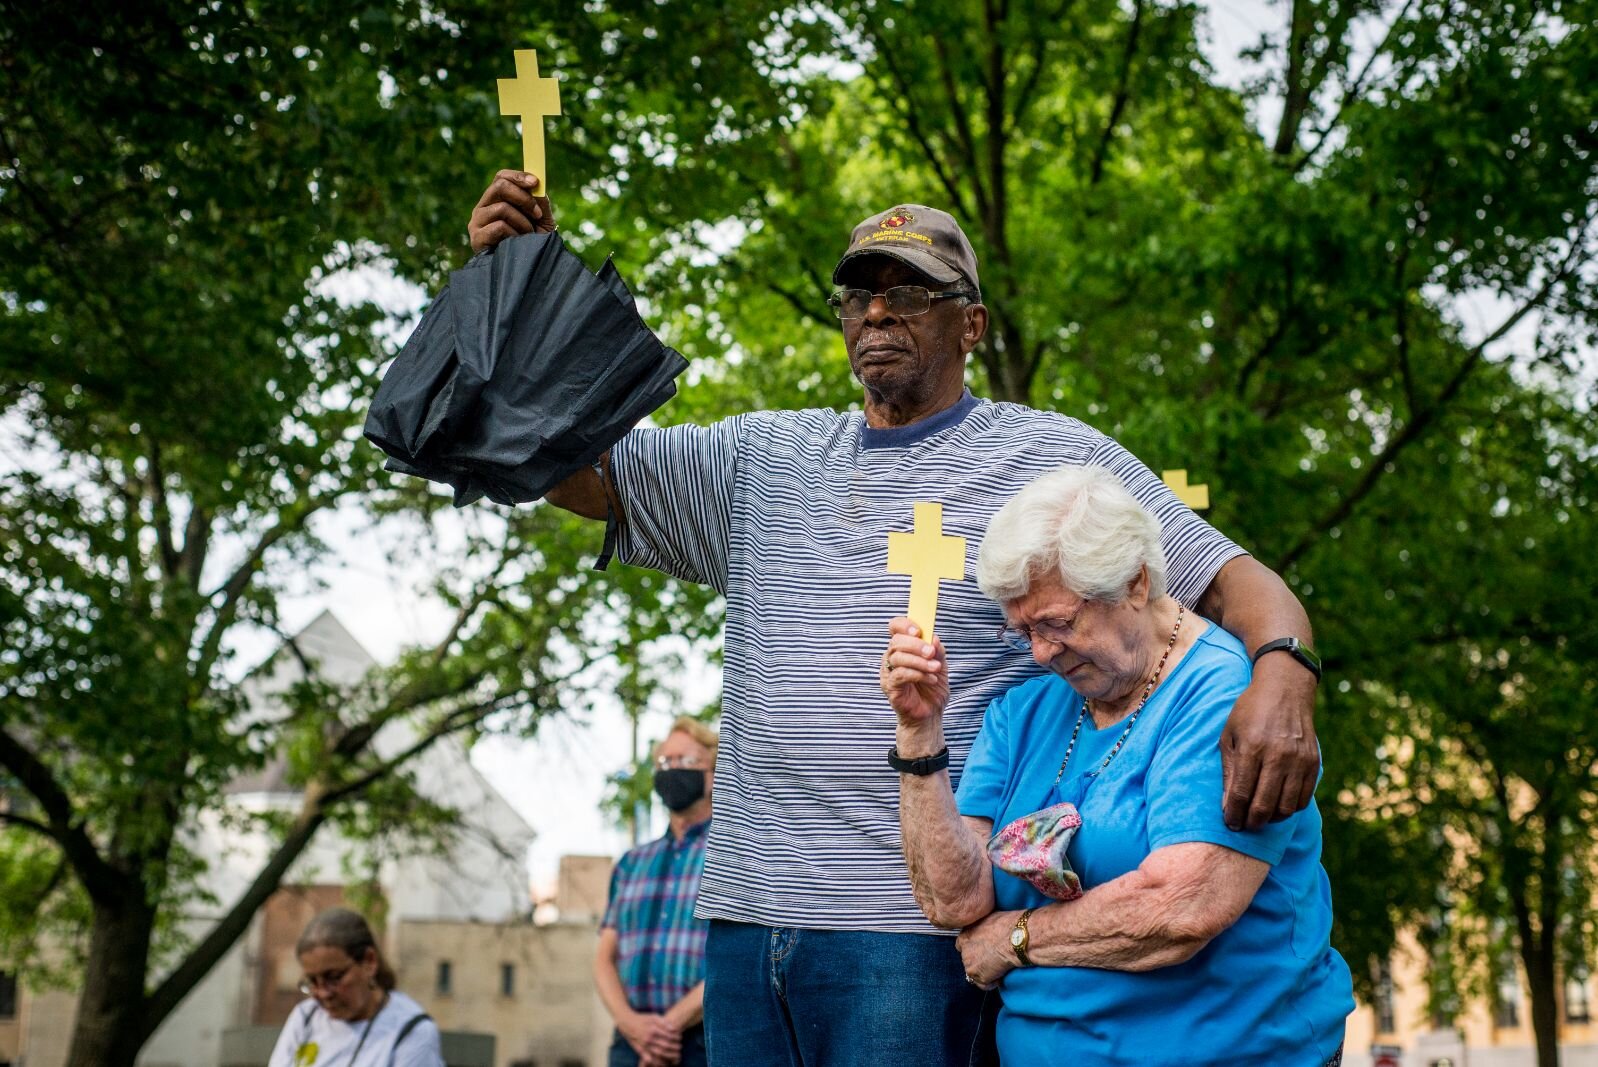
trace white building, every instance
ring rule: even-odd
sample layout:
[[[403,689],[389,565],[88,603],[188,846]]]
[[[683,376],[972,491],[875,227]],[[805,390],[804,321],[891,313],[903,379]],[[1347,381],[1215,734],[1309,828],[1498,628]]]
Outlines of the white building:
[[[148,1067],[188,1067],[217,1063],[223,1029],[273,1020],[279,1009],[298,1000],[299,970],[291,950],[304,918],[338,901],[344,885],[374,877],[386,905],[385,928],[377,932],[388,947],[397,944],[399,925],[410,920],[510,923],[528,916],[530,903],[525,860],[534,832],[472,765],[462,741],[453,737],[437,742],[410,765],[420,794],[462,812],[461,828],[444,853],[372,856],[365,845],[349,841],[325,825],[283,881],[287,890],[256,915],[249,930],[153,1036],[138,1060]],[[275,714],[275,698],[305,676],[300,657],[314,666],[321,681],[353,687],[376,663],[330,612],[324,612],[293,639],[299,656],[282,647],[244,684],[253,710],[260,715]],[[239,830],[225,812],[211,812],[198,828],[191,846],[210,864],[207,888],[223,909],[240,895],[270,854],[276,841],[265,833]],[[280,760],[229,788],[229,806],[236,812],[296,811],[300,792],[286,783],[285,766]],[[416,737],[405,724],[397,722],[374,739],[378,754],[393,754]],[[197,935],[219,918],[219,913],[196,913],[191,921]]]
[[[461,812],[461,827],[441,850],[428,855],[399,841],[383,843],[383,855],[324,826],[290,869],[281,889],[252,919],[250,927],[157,1031],[138,1057],[142,1067],[211,1067],[219,1062],[222,1031],[241,1026],[279,1024],[299,997],[300,968],[291,950],[306,920],[321,908],[349,901],[348,885],[376,891],[383,901],[382,923],[376,932],[392,955],[403,943],[402,928],[442,929],[458,923],[464,939],[479,926],[511,931],[523,940],[533,935],[526,859],[534,832],[472,765],[463,742],[453,737],[440,740],[410,763],[410,775],[423,797]],[[225,809],[206,813],[186,842],[210,866],[201,886],[217,904],[200,906],[185,920],[194,938],[202,936],[240,895],[271,854],[276,839],[238,815],[297,811],[300,792],[288,784],[282,760],[230,787]],[[305,676],[302,661],[313,666],[320,680],[342,686],[354,686],[377,663],[330,613],[325,612],[292,639],[299,655],[283,646],[244,683],[255,716],[281,714],[276,697]],[[76,997],[66,992],[31,993],[23,988],[9,1043],[18,1067],[61,1067],[68,1052]],[[407,723],[395,723],[381,731],[373,744],[379,755],[393,754],[416,738]],[[592,998],[585,966],[579,974],[546,975],[524,987],[547,990],[554,980],[579,983],[582,996]],[[562,931],[563,942],[579,942],[598,925],[590,916]],[[414,994],[426,1005],[435,990],[419,989]]]

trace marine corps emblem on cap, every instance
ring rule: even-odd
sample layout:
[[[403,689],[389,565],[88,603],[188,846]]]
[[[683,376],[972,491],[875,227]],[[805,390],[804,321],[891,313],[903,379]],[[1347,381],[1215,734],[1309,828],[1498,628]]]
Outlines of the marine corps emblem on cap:
[[[902,208],[896,208],[879,223],[882,228],[900,228],[915,221],[915,216]]]

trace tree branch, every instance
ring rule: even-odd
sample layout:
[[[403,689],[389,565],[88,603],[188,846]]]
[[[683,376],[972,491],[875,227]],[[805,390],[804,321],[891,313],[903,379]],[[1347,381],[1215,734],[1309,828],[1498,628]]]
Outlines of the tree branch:
[[[0,822],[31,830],[49,839],[59,845],[55,832],[47,825],[31,818],[0,809]]]
[[[152,503],[154,526],[164,572],[169,579],[177,577],[180,564],[180,554],[173,540],[170,506],[166,489],[164,472],[159,444],[152,438],[150,442],[148,476],[146,480]]]
[[[962,171],[970,177],[970,184],[978,216],[989,212],[993,190],[984,187],[974,135],[963,106],[953,74],[945,41],[942,35],[933,35],[934,52],[939,68],[939,80],[947,99],[951,118],[957,134],[958,144],[964,155]]]
[[[1313,0],[1291,0],[1290,6],[1288,39],[1286,44],[1287,60],[1284,76],[1283,111],[1272,150],[1276,155],[1285,157],[1291,153],[1296,142],[1297,131],[1308,103],[1308,93],[1303,89],[1305,57],[1312,20]]]
[[[1320,130],[1316,141],[1291,168],[1290,172],[1295,175],[1313,160],[1323,147],[1333,131],[1340,125],[1346,109],[1360,98],[1366,79],[1374,68],[1377,60],[1386,54],[1388,46],[1397,27],[1403,23],[1414,4],[1414,0],[1407,1],[1385,33],[1382,42],[1374,49],[1359,73],[1343,94],[1332,117]]]
[[[336,500],[340,494],[336,493],[321,497],[309,496],[291,505],[275,525],[262,534],[245,558],[223,584],[206,596],[207,600],[221,599],[214,619],[202,642],[195,670],[196,677],[204,680],[220,649],[222,636],[232,623],[240,600],[260,568],[266,552],[285,538],[302,530],[310,517]]]
[[[145,1000],[144,1010],[140,1013],[142,1038],[148,1038],[185,997],[209,972],[246,931],[256,912],[279,887],[290,866],[303,852],[327,817],[319,798],[309,791],[293,826],[268,861],[224,916]]]
[[[1050,35],[1039,33],[1032,36],[1032,47],[1029,53],[1032,59],[1032,68],[1016,94],[1014,107],[1011,111],[1008,124],[1009,129],[1019,129],[1024,123],[1025,116],[1030,108],[1045,67],[1045,60]],[[1058,25],[1058,16],[1047,21],[1048,25]],[[1062,13],[1066,5],[1062,5],[1060,9]]]
[[[350,797],[358,794],[389,775],[443,738],[478,724],[493,713],[514,707],[530,695],[528,691],[520,690],[514,693],[505,694],[488,701],[464,706],[448,713],[409,746],[374,766],[356,778],[327,790],[322,794],[321,806],[325,810]]]
[[[934,149],[920,119],[919,109],[915,105],[912,90],[903,73],[893,61],[891,50],[881,36],[871,29],[877,53],[891,76],[896,91],[882,94],[896,110],[922,152],[935,175],[954,205],[964,205],[960,188],[944,164],[943,155]]]
[[[995,11],[994,0],[987,0],[985,5],[988,23],[988,69],[984,80],[986,95],[988,194],[991,216],[988,228],[995,253],[1007,267],[1012,263],[1007,241],[1007,182],[1005,158],[1006,138],[1006,92],[1007,62],[1003,44],[1002,25],[1009,11],[1003,4]],[[945,87],[958,116],[963,116],[952,86]],[[945,63],[945,81],[950,77]]]
[[[835,328],[835,320],[828,318],[817,311],[813,301],[808,301],[798,294],[778,284],[773,280],[766,284],[772,292],[781,297],[801,316],[829,329]]]
[[[1417,412],[1372,460],[1363,478],[1331,511],[1305,531],[1299,539],[1273,566],[1280,572],[1291,566],[1326,532],[1346,519],[1382,478],[1388,465],[1410,444],[1417,440],[1443,412],[1471,375],[1484,361],[1487,349],[1514,329],[1527,315],[1543,306],[1558,285],[1568,278],[1578,263],[1586,235],[1594,219],[1595,207],[1572,239],[1564,260],[1539,289],[1466,355],[1447,382],[1426,409]]]
[[[179,572],[186,580],[189,587],[196,592],[200,589],[204,564],[207,556],[210,536],[210,520],[208,512],[196,501],[191,499],[190,513],[186,521],[184,538],[179,559]]]
[[[1245,394],[1250,380],[1256,371],[1286,337],[1297,317],[1299,308],[1296,299],[1296,280],[1295,260],[1290,256],[1286,256],[1283,271],[1284,305],[1271,332],[1259,349],[1248,358],[1239,372],[1235,393],[1241,399]]]
[[[126,888],[120,876],[105,860],[77,820],[70,798],[49,769],[28,746],[4,729],[0,729],[0,764],[10,771],[34,799],[45,814],[50,837],[57,842],[86,891],[97,901],[117,900]]]
[[[1092,161],[1089,184],[1094,187],[1100,182],[1109,151],[1114,139],[1114,132],[1129,100],[1130,73],[1137,53],[1140,32],[1145,11],[1145,0],[1135,0],[1132,17],[1123,51],[1117,86],[1110,113]]]

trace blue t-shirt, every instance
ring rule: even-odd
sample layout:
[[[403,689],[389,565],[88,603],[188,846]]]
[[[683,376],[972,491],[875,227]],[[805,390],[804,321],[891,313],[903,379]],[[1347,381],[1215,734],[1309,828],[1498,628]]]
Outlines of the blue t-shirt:
[[[1062,678],[1051,674],[1017,686],[991,703],[956,792],[961,814],[993,820],[995,828],[1061,800],[1076,803],[1083,822],[1067,852],[1087,891],[1134,870],[1155,849],[1190,841],[1221,845],[1271,864],[1266,879],[1239,920],[1186,963],[1140,973],[1073,967],[1018,968],[1005,978],[999,1042],[1007,1057],[1034,1064],[1272,1064],[1320,1067],[1341,1044],[1345,1018],[1354,1007],[1349,969],[1329,942],[1332,917],[1329,883],[1320,862],[1321,819],[1315,806],[1257,832],[1231,832],[1221,819],[1222,767],[1218,743],[1228,713],[1250,679],[1250,663],[1237,639],[1205,622],[1205,631],[1149,700],[1120,752],[1100,775],[1093,776],[1125,728],[1124,720],[1098,731],[1088,715],[1063,779],[1053,784],[1083,701]],[[1022,879],[994,870],[995,896],[1000,911],[1053,903]]]

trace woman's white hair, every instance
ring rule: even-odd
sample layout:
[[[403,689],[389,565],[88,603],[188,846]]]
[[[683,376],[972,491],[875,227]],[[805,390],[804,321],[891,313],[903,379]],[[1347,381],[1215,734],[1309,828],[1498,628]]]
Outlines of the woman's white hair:
[[[1141,506],[1117,477],[1100,467],[1064,467],[1036,478],[1000,509],[990,521],[978,554],[976,576],[983,593],[1002,605],[1026,595],[1033,580],[1055,575],[1066,589],[1087,600],[1121,602],[1140,568],[1148,568],[1150,601],[1166,595],[1166,560],[1161,546],[1159,521]]]

